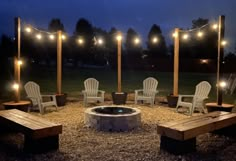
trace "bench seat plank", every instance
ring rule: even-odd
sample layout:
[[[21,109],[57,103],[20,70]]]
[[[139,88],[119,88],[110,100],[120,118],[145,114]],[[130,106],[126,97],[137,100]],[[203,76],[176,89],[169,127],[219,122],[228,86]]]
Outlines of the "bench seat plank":
[[[8,126],[6,127],[23,133],[29,137],[36,139],[45,137],[57,135],[61,133],[62,133],[62,125],[53,123],[39,117],[32,115],[28,113],[23,112],[16,109],[11,109],[13,110],[6,110],[0,111],[0,125],[3,126]]]
[[[223,128],[232,125],[236,123],[236,113],[222,112],[217,111],[215,112],[214,112],[199,116],[188,118],[182,120],[169,122],[160,124],[157,127],[157,132],[162,135],[165,136],[178,140],[187,140],[196,137],[197,135],[209,132]]]

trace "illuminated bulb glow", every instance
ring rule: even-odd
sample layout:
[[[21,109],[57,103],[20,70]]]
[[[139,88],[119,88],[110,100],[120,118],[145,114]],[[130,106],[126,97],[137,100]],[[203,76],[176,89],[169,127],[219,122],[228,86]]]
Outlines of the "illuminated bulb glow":
[[[222,46],[225,46],[227,43],[227,41],[223,40],[221,43]]]
[[[22,65],[24,63],[20,60],[18,60],[17,63],[18,65]]]
[[[203,36],[203,32],[199,31],[197,34],[198,37],[202,37]]]
[[[15,83],[14,83],[12,87],[14,90],[18,90],[19,88],[19,84]]]
[[[189,36],[188,34],[184,34],[183,37],[184,40],[186,40],[190,37]]]
[[[66,38],[65,34],[64,36],[63,34],[61,38],[63,39],[61,40],[63,40],[67,39]]]
[[[85,43],[84,42],[83,39],[79,38],[81,39],[78,39],[78,43],[81,44]]]
[[[213,24],[212,28],[215,29],[219,28],[218,27],[218,25],[217,24]]]
[[[178,33],[175,32],[171,35],[174,37],[178,37]]]
[[[157,37],[154,37],[152,40],[153,43],[157,43],[158,40]]]
[[[103,44],[103,40],[102,39],[98,39],[98,43],[99,45]]]
[[[40,40],[41,38],[42,40],[42,35],[41,34],[37,34],[36,37],[36,38]]]
[[[123,40],[122,39],[122,36],[121,35],[117,35],[116,39],[119,41]]]
[[[25,30],[26,32],[30,33],[32,31],[30,27],[26,27]]]
[[[52,40],[56,39],[55,38],[55,36],[53,35],[49,35],[49,38]]]
[[[140,43],[140,39],[139,38],[135,38],[134,41],[135,44],[139,44]]]
[[[226,82],[223,81],[219,83],[220,87],[222,88],[226,87],[227,83],[226,85]]]

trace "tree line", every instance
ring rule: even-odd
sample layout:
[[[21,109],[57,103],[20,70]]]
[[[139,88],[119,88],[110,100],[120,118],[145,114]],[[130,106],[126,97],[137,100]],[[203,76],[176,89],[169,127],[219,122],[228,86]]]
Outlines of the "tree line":
[[[84,64],[93,65],[108,65],[115,68],[116,66],[117,50],[117,42],[115,38],[118,31],[114,26],[108,31],[92,25],[87,19],[82,18],[77,21],[73,34],[70,36],[67,35],[66,41],[63,42],[63,64],[71,63],[71,66],[76,67]],[[123,41],[122,52],[122,61],[124,65],[126,64],[138,66],[141,70],[143,66],[147,65],[155,66],[158,60],[172,60],[174,48],[172,44],[168,46],[160,26],[156,24],[153,24],[150,29],[147,36],[146,48],[140,43],[135,43],[134,39],[141,36],[133,28],[129,28],[123,36],[125,36],[125,40]],[[180,51],[179,55],[180,59],[210,59],[217,60],[217,32],[212,30],[211,26],[207,26],[203,28],[205,35],[203,38],[191,37],[187,41],[180,39]],[[54,64],[56,63],[56,41],[40,40],[35,39],[35,35],[22,31],[21,36],[21,56],[28,59],[31,62],[35,64],[42,62],[47,65]],[[2,61],[3,60],[16,55],[16,40],[2,34],[0,48]],[[56,18],[49,21],[47,32],[55,32],[59,30],[66,32],[63,24],[60,19]],[[192,25],[190,29],[197,29],[209,23],[209,19],[199,18],[192,21]],[[229,58],[225,57],[227,61],[234,59],[235,53],[230,53]],[[104,44],[100,45],[98,43],[98,38],[102,37]],[[79,44],[78,39],[80,38],[84,40],[83,44]]]

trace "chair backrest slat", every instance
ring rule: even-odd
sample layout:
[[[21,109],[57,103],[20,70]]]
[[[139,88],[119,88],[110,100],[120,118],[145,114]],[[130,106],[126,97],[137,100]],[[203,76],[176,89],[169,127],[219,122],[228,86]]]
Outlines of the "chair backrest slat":
[[[32,97],[37,98],[41,100],[42,99],[41,96],[40,92],[40,88],[38,84],[32,81],[30,81],[26,83],[24,87],[27,95],[28,97]],[[32,101],[34,105],[37,104],[35,100],[32,100]]]
[[[94,97],[92,96],[96,97],[98,92],[99,87],[99,83],[96,79],[92,78],[89,78],[84,81],[85,90],[88,96]]]
[[[150,77],[146,78],[143,82],[143,93],[145,96],[149,96],[153,95],[153,91],[156,91],[158,85],[158,81],[154,78],[153,77]]]
[[[203,81],[199,83],[196,87],[195,93],[195,97],[205,98],[208,97],[209,94],[211,89],[211,85],[206,81]]]

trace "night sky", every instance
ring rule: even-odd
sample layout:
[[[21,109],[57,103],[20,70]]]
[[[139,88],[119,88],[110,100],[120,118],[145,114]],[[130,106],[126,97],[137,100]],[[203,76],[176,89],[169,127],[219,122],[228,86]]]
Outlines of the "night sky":
[[[192,20],[200,17],[209,19],[211,21],[218,20],[219,15],[226,15],[226,26],[225,37],[229,42],[229,46],[225,48],[228,51],[234,51],[236,44],[236,0],[156,0],[37,0],[1,0],[0,5],[0,34],[4,33],[12,37],[14,30],[14,17],[20,17],[23,22],[31,24],[38,28],[43,28],[47,29],[49,22],[52,18],[60,18],[67,33],[72,34],[75,29],[76,22],[81,18],[87,18],[93,26],[100,27],[109,31],[111,27],[115,27],[125,33],[130,26],[141,35],[142,39],[146,40],[148,32],[153,24],[159,24],[168,43],[170,40],[171,31],[176,27],[185,28],[190,28],[192,24]]]

